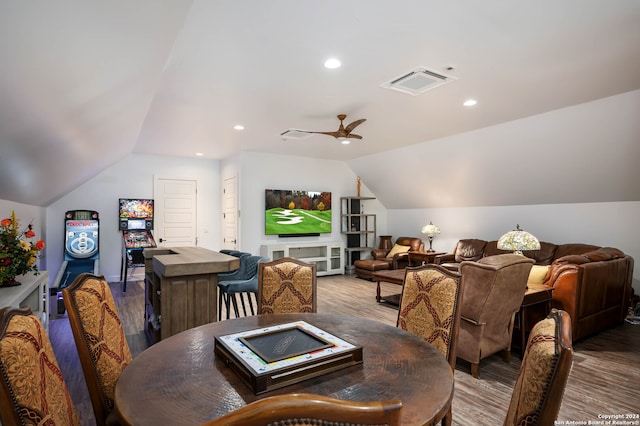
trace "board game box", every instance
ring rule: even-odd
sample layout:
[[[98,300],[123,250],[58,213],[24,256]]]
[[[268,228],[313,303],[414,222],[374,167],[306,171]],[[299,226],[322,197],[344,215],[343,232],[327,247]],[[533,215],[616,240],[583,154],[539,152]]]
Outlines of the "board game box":
[[[229,365],[256,394],[262,393],[279,388],[333,371],[362,363],[362,347],[355,345],[303,321],[297,321],[215,337],[214,354]]]

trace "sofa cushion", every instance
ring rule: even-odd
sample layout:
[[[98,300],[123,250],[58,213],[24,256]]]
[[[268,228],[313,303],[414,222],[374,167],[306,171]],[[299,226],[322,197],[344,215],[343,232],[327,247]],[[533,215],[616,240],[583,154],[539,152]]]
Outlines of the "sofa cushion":
[[[570,243],[568,244],[563,244],[558,246],[554,255],[554,259],[558,259],[567,255],[581,255],[588,252],[596,250],[601,247],[587,244],[575,243]]]
[[[393,258],[396,254],[401,253],[405,253],[409,251],[410,247],[411,246],[407,246],[398,244],[394,244],[394,245],[387,255],[386,257],[389,258]]]
[[[528,283],[537,284],[543,284],[548,277],[550,270],[550,265],[533,265],[528,278]]]
[[[601,261],[605,261],[613,259],[613,256],[609,253],[598,250],[594,251],[588,252],[582,255],[588,259],[593,262]]]
[[[586,263],[588,263],[591,261],[589,259],[581,255],[567,255],[562,257],[555,260],[553,264],[574,264],[578,265]]]

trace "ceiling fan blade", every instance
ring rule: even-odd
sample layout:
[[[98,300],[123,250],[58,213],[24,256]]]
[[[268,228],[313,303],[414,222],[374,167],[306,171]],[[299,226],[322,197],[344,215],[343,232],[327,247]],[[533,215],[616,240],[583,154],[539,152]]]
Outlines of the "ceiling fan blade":
[[[345,130],[347,133],[348,134],[358,126],[367,120],[365,119],[360,119],[353,122],[346,126]]]
[[[355,134],[348,134],[347,138],[362,139],[362,136]]]

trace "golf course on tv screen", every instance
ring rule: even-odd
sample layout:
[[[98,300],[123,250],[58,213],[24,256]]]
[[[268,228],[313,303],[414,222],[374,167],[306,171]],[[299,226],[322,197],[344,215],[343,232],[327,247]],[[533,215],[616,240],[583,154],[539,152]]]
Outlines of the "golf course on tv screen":
[[[311,235],[332,232],[331,192],[320,192],[285,190],[276,190],[266,189],[265,194],[265,234],[270,235],[292,236],[297,235]]]

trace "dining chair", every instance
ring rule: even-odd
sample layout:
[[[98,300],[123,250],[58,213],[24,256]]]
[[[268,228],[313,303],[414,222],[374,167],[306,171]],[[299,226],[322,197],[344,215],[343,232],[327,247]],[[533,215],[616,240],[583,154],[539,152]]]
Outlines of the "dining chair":
[[[453,373],[455,371],[457,348],[457,339],[460,323],[460,307],[463,289],[461,274],[438,265],[428,264],[423,266],[406,269],[396,326],[417,336],[422,338],[439,350],[448,362]],[[442,425],[452,425],[451,405],[442,420]]]
[[[222,320],[222,303],[224,302],[226,310],[226,319],[230,319],[230,307],[232,304],[236,319],[240,316],[238,305],[238,296],[245,316],[247,316],[247,309],[245,303],[245,297],[250,309],[251,315],[255,314],[254,306],[252,298],[256,300],[257,305],[258,279],[258,266],[260,262],[268,261],[270,259],[260,256],[249,255],[240,257],[240,264],[239,273],[230,278],[223,275],[218,277],[218,288],[219,292],[218,301],[218,320]]]
[[[258,314],[281,313],[294,313],[317,312],[317,288],[316,265],[304,262],[298,259],[290,257],[284,257],[279,259],[259,264],[258,283]]]
[[[273,396],[261,399],[204,424],[203,426],[264,426],[268,425],[281,426],[344,425],[384,425],[395,426],[400,425],[402,410],[402,404],[400,400],[394,400],[365,402],[347,401],[314,394],[297,393]]]
[[[116,383],[122,372],[132,360],[131,354],[109,284],[104,277],[82,272],[69,286],[62,290],[64,303],[68,314],[70,327],[73,334],[95,416],[97,425],[117,424],[117,417],[114,409],[114,395]]]
[[[29,308],[20,309],[11,307],[0,308],[0,424],[8,426],[31,424],[45,424],[63,426],[81,424],[47,334],[42,324]]]
[[[552,425],[557,419],[566,385],[573,363],[573,354],[571,328],[571,319],[568,313],[554,308],[545,319],[537,323],[531,331],[516,382],[505,421],[504,426],[527,425]]]

